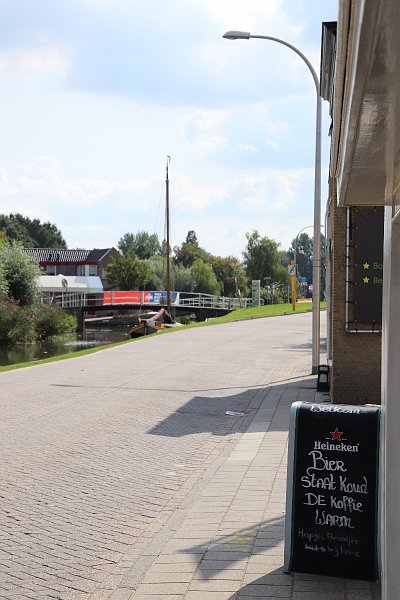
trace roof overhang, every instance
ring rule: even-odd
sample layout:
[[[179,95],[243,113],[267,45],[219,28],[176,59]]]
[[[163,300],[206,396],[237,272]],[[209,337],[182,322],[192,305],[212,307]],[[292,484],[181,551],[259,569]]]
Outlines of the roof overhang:
[[[396,0],[340,0],[334,97],[333,104],[333,132],[331,166],[331,173],[336,179],[338,204],[356,206],[399,204],[395,197],[400,186],[400,76],[400,38],[398,25],[400,21],[400,2]]]
[[[100,277],[96,276],[65,276],[61,274],[60,275],[52,276],[44,275],[37,278],[38,287],[40,292],[56,292],[61,293],[66,292],[87,293],[103,293],[103,286]]]

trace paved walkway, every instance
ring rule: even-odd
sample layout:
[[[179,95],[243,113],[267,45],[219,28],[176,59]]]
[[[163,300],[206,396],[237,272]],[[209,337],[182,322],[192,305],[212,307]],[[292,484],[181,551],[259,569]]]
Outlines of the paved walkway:
[[[315,377],[309,376],[311,315],[306,314],[186,331],[141,341],[78,359],[0,374],[2,397],[2,420],[0,424],[0,459],[3,473],[0,488],[0,599],[13,600],[48,598],[63,600],[229,600],[265,598],[303,600],[379,600],[379,586],[363,582],[283,573],[283,544],[289,407],[295,400],[322,401],[328,399],[315,391]],[[225,414],[229,410],[244,416]]]
[[[284,574],[283,567],[288,424],[290,405],[297,400],[320,402],[327,401],[327,395],[315,393],[315,377],[294,377],[259,390],[253,401],[245,430],[225,453],[218,463],[209,468],[204,481],[198,483],[178,510],[166,525],[160,540],[154,540],[142,553],[143,572],[139,576],[136,568],[120,583],[110,600],[255,600],[259,598],[305,600],[377,600],[380,596],[380,585],[367,582],[300,574]],[[92,598],[109,598],[100,594]]]

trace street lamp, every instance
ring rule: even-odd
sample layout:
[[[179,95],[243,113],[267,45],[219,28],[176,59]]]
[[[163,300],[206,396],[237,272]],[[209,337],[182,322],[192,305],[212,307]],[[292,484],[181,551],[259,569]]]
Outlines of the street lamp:
[[[321,106],[320,85],[318,77],[312,65],[305,55],[293,45],[281,39],[275,37],[259,35],[252,35],[248,32],[236,31],[228,31],[222,37],[232,40],[253,38],[262,39],[273,41],[283,45],[289,48],[297,54],[306,64],[313,78],[315,84],[317,97],[316,112],[316,130],[315,153],[314,186],[314,210],[313,233],[313,296],[312,319],[312,373],[317,374],[320,358],[320,256],[321,186]]]

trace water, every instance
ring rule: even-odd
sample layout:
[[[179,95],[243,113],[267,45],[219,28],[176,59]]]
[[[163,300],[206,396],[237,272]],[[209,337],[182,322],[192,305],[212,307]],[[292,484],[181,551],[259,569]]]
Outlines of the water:
[[[73,353],[85,349],[109,344],[122,341],[129,339],[129,327],[114,327],[110,328],[100,328],[86,329],[84,335],[66,336],[64,338],[35,344],[7,346],[0,345],[0,366],[6,366],[26,362],[36,361],[44,358],[48,358],[60,355]]]

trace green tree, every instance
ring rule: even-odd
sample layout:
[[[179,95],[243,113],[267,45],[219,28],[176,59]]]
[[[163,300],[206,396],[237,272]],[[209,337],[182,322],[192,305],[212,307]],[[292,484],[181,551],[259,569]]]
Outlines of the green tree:
[[[161,245],[157,234],[150,234],[144,231],[139,231],[137,234],[127,233],[119,240],[118,247],[123,254],[127,254],[129,252],[134,252],[139,259],[147,259],[153,256],[161,255]]]
[[[297,238],[293,239],[290,247],[288,251],[288,259],[294,259],[294,248],[296,243],[296,258],[298,277],[306,277],[308,284],[311,284],[313,279],[313,238],[306,233],[301,233]],[[321,268],[321,289],[324,289],[324,266],[326,261],[325,256],[325,236],[321,233],[320,238],[321,250],[320,248]]]
[[[279,250],[279,261],[280,265],[286,269],[290,263],[290,254],[288,250]]]
[[[131,251],[116,259],[114,259],[107,265],[108,279],[110,283],[114,288],[118,288],[122,290],[131,290],[144,288],[150,277],[150,273],[149,268],[145,261],[141,260]]]
[[[289,260],[294,260],[294,249],[296,246],[296,253],[297,273],[299,277],[306,277],[308,283],[312,283],[312,273],[313,267],[312,263],[313,251],[313,239],[306,233],[302,233],[296,237],[298,238],[293,239],[290,247],[288,251]]]
[[[2,246],[8,243],[8,238],[6,233],[4,230],[0,229],[0,246]]]
[[[222,294],[229,297],[236,297],[239,289],[242,297],[246,297],[250,294],[247,275],[242,263],[238,258],[230,256],[229,257],[211,256],[210,258],[210,262],[217,279],[221,283]]]
[[[218,281],[211,265],[206,263],[201,258],[197,258],[194,262],[191,268],[192,276],[194,284],[194,291],[200,293],[220,295],[221,291],[221,285]]]
[[[197,259],[201,259],[205,262],[209,262],[210,254],[200,247],[197,238],[195,231],[191,230],[187,234],[185,242],[178,246],[174,247],[174,260],[175,264],[180,264],[186,267],[191,267]]]
[[[8,215],[0,214],[0,232],[4,232],[9,241],[16,241],[20,243],[25,247],[46,248],[67,248],[66,243],[61,233],[54,224],[48,222],[43,223],[38,219],[30,219],[19,214],[12,214]]]
[[[284,269],[280,263],[279,244],[273,240],[267,237],[261,237],[258,231],[254,230],[252,233],[246,233],[247,245],[243,255],[246,272],[250,280],[260,280],[263,285],[268,276],[271,281],[278,282],[286,279]]]
[[[184,266],[180,264],[172,264],[172,274],[173,290],[183,292],[193,292],[195,288],[195,283],[193,277],[192,269]]]
[[[148,290],[164,290],[166,287],[166,269],[165,258],[162,256],[152,256],[152,257],[144,261],[148,268],[148,280],[146,281],[145,288]]]
[[[22,245],[16,242],[0,244],[0,342],[10,344],[17,342],[32,342],[38,339],[45,339],[54,335],[72,331],[73,327],[71,319],[61,308],[51,305],[42,305],[39,301],[39,293],[37,283],[37,278],[41,273],[41,269],[34,260],[24,252]]]
[[[26,254],[20,244],[14,242],[0,246],[0,262],[1,266],[0,273],[0,288],[8,297],[22,306],[26,306],[31,304],[38,298],[38,288],[36,279],[42,272],[35,260]]]

